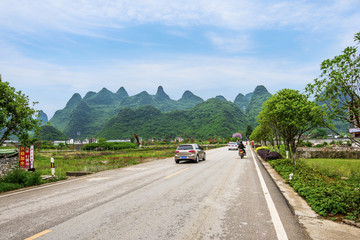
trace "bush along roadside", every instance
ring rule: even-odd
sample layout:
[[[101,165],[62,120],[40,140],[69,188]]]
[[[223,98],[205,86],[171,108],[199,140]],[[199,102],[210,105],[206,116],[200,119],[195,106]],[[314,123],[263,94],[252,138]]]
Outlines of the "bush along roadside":
[[[283,158],[281,154],[277,152],[273,151],[269,151],[271,150],[267,147],[257,147],[256,150],[257,154],[264,160],[266,161],[278,159],[282,159]]]
[[[279,159],[277,160],[270,160],[269,163],[286,181],[297,193],[305,199],[311,208],[321,216],[328,217],[334,220],[341,220],[344,218],[358,222],[360,221],[360,175],[354,174],[348,179],[341,179],[341,177],[330,177],[320,170],[309,166],[299,160],[295,166],[290,159]],[[288,179],[290,174],[293,174],[292,179]]]
[[[34,172],[30,172],[20,169],[15,169],[7,174],[6,176],[0,178],[0,192],[2,192],[14,190],[21,188],[26,187],[37,185],[44,183],[44,182],[41,177],[40,173]]]

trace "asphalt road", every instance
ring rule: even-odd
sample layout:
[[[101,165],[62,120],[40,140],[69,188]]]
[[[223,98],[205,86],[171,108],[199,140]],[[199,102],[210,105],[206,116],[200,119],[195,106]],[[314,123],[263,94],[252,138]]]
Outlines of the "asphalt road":
[[[287,205],[285,200],[272,180],[248,148],[248,155],[244,159],[240,159],[236,151],[230,151],[225,148],[207,150],[207,160],[199,163],[183,162],[176,165],[173,158],[158,160],[130,167],[108,171],[73,179],[14,192],[0,194],[0,239],[148,239],[308,239],[307,235]]]

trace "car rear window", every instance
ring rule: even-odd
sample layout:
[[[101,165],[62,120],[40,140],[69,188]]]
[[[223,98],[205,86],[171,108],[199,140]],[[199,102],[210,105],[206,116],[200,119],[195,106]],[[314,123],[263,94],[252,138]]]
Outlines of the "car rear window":
[[[191,145],[181,145],[179,146],[178,146],[177,150],[192,150],[193,148],[193,146]]]

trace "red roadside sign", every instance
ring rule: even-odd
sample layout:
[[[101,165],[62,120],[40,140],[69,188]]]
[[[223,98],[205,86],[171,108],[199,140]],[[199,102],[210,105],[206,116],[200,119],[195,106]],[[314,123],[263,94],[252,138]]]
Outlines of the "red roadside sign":
[[[20,154],[19,161],[19,167],[22,168],[26,169],[33,168],[34,157],[33,154],[33,146],[29,147],[25,147],[21,146],[20,147],[19,156]]]

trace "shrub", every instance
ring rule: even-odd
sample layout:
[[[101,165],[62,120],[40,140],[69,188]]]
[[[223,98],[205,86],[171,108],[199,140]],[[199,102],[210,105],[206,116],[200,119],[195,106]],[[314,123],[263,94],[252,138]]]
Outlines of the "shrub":
[[[265,158],[266,161],[271,160],[279,159],[283,159],[282,155],[280,153],[276,152],[270,152]]]
[[[260,157],[264,158],[265,155],[269,154],[270,150],[268,149],[259,149],[256,151],[257,153]]]
[[[315,145],[315,148],[321,148],[329,145],[328,144],[327,142],[323,142],[323,143]]]
[[[259,148],[257,151],[257,153],[262,159],[266,161],[270,160],[281,159],[283,158],[280,153],[271,151],[269,149]]]
[[[307,201],[314,211],[323,216],[333,216],[341,214],[352,220],[358,219],[360,210],[360,201],[359,180],[358,175],[356,175],[357,179],[350,179],[347,181],[334,179],[326,175],[326,172],[307,165],[303,162],[299,160],[296,166],[289,160],[273,160],[268,162],[293,188],[297,192]],[[289,179],[289,174],[293,172],[293,177],[291,181]]]
[[[258,150],[265,149],[270,150],[268,147],[264,146],[258,146],[260,147],[256,147],[255,151],[256,149],[256,153]]]
[[[305,142],[301,140],[300,141],[298,144],[299,147],[311,147],[314,145],[309,141],[307,141]]]
[[[40,184],[43,183],[40,173],[36,172],[30,172],[20,169],[15,169],[7,174],[4,178],[0,179],[0,192],[8,191],[18,189],[23,187],[27,187]]]
[[[24,185],[26,181],[27,175],[28,172],[25,171],[21,169],[16,169],[14,170],[9,172],[4,178],[3,182],[8,183],[12,183],[17,184]]]
[[[39,172],[35,172],[31,173],[32,172],[27,172],[26,176],[26,180],[24,185],[26,186],[30,186],[39,185],[43,183],[43,181]]]
[[[19,184],[15,184],[11,183],[0,182],[0,192],[4,192],[18,189],[23,187],[23,186]]]

